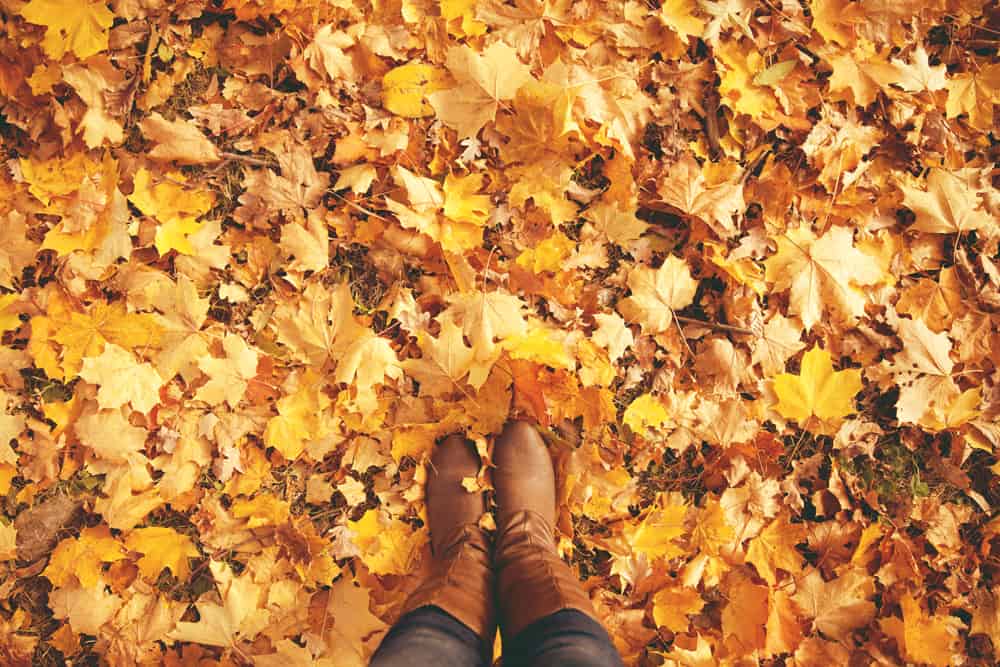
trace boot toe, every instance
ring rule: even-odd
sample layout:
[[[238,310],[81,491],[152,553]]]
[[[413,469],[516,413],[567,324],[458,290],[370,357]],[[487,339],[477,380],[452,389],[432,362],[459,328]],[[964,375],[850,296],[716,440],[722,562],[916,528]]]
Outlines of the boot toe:
[[[547,447],[537,429],[530,422],[516,421],[507,423],[495,444],[493,459],[496,466],[493,477],[498,509],[498,518],[502,519],[521,510],[531,510],[537,512],[550,523],[554,523],[555,503],[555,473]]]
[[[461,434],[452,434],[440,442],[435,448],[431,456],[432,474],[439,476],[457,477],[476,476],[480,467],[480,460],[473,444]]]

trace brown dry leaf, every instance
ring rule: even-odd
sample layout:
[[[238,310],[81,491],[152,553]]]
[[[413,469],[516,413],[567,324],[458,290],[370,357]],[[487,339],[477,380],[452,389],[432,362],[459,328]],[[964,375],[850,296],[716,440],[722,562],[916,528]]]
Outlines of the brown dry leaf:
[[[212,164],[222,159],[218,149],[194,124],[182,120],[168,121],[159,112],[154,112],[140,122],[139,126],[145,136],[155,144],[148,156],[155,160],[172,161],[182,165],[205,164]]]
[[[805,531],[801,524],[793,524],[789,523],[787,514],[782,513],[773,521],[756,537],[750,541],[747,551],[747,561],[754,565],[761,577],[773,587],[777,582],[776,568],[795,576],[800,573],[804,560],[795,545],[805,540]]]
[[[726,582],[729,593],[729,602],[722,610],[722,630],[726,637],[726,645],[734,655],[745,655],[764,648],[766,635],[765,626],[768,615],[768,592],[767,587],[754,584],[743,574],[734,571]]]

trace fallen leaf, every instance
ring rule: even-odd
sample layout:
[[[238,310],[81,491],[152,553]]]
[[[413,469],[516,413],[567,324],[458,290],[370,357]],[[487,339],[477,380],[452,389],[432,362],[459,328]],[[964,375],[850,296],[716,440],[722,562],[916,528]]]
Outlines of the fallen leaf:
[[[174,577],[181,581],[185,581],[190,573],[189,558],[198,558],[201,554],[189,537],[167,527],[155,526],[133,530],[126,539],[125,544],[129,550],[143,554],[137,562],[140,573],[150,581],[156,581],[163,569],[169,569]]]
[[[169,121],[157,112],[153,112],[140,122],[139,126],[145,136],[155,144],[148,156],[155,160],[172,161],[182,165],[211,164],[222,160],[218,149],[194,124],[180,120]]]
[[[830,354],[827,350],[814,347],[803,355],[800,375],[784,373],[774,377],[774,390],[779,400],[775,408],[783,417],[795,420],[805,427],[813,416],[819,420],[821,429],[839,426],[844,417],[855,412],[854,397],[862,388],[861,371],[857,369],[834,371]]]

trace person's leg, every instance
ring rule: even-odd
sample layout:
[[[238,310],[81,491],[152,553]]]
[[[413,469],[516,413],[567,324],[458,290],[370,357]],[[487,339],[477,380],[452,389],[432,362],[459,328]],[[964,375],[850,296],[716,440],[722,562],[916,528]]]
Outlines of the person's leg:
[[[369,663],[371,667],[414,667],[420,665],[433,665],[437,667],[488,667],[489,663],[481,638],[467,626],[437,606],[424,606],[404,614],[388,632]]]
[[[593,618],[575,609],[565,609],[535,621],[504,646],[503,661],[505,667],[622,667],[622,661],[606,630]]]
[[[480,466],[478,455],[470,443],[456,434],[447,438],[436,447],[430,462],[425,494],[431,551],[430,574],[407,599],[399,621],[386,635],[376,655],[378,665],[431,665],[488,665],[496,628],[491,540],[478,523],[487,506],[481,493],[469,493],[462,485],[463,478],[476,476]],[[480,657],[470,662],[470,656],[478,651]],[[415,653],[414,643],[419,645],[421,653]]]
[[[497,595],[501,630],[504,640],[505,667],[553,665],[621,665],[621,660],[596,617],[592,604],[576,573],[558,554],[555,535],[556,503],[555,473],[547,449],[537,429],[525,422],[509,422],[495,443],[493,458],[496,467],[493,476],[497,505],[497,530],[494,556],[497,580]],[[571,645],[579,641],[579,650]]]

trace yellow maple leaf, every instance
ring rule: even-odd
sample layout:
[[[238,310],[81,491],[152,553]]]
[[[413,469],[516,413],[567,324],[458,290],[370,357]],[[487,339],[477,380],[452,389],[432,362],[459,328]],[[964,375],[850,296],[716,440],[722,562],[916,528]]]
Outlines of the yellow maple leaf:
[[[624,530],[625,537],[632,550],[643,554],[651,560],[660,558],[669,559],[685,554],[685,549],[673,541],[686,533],[685,522],[689,506],[672,498],[661,496],[656,507],[652,510],[636,525],[627,525]]]
[[[762,578],[772,586],[776,586],[777,580],[776,569],[781,569],[793,575],[800,573],[804,559],[796,548],[796,544],[805,540],[805,530],[803,525],[790,523],[787,513],[782,513],[757,536],[750,541],[747,551],[747,561],[753,564]]]
[[[822,433],[837,427],[845,417],[855,411],[853,398],[862,388],[860,369],[850,369],[834,372],[830,353],[816,345],[803,356],[800,375],[783,373],[774,377],[774,389],[779,401],[775,408],[782,416],[796,421],[805,428],[811,426],[810,417],[816,417],[820,423],[818,432]]]
[[[477,0],[440,0],[441,17],[447,22],[449,33],[456,37],[476,37],[486,33],[487,25],[475,18]]]
[[[723,245],[710,241],[704,241],[705,257],[726,274],[740,284],[747,286],[760,296],[764,296],[766,289],[763,269],[749,257],[744,257],[734,260],[728,257],[728,252]]]
[[[297,389],[277,401],[278,415],[269,420],[264,432],[264,441],[267,446],[274,447],[287,459],[293,460],[300,456],[309,441],[325,435],[334,428],[334,423],[323,415],[332,402],[322,389],[323,381],[319,373],[312,369],[307,369],[301,378]]]
[[[154,348],[159,346],[163,330],[151,314],[128,313],[124,302],[106,303],[98,300],[87,313],[70,312],[67,321],[59,326],[50,338],[61,345],[61,365],[66,377],[78,374],[83,357],[98,356],[108,342],[129,350]]]
[[[41,573],[57,587],[66,586],[74,575],[83,588],[92,588],[101,580],[102,564],[124,559],[126,555],[123,545],[111,535],[109,526],[103,525],[83,529],[79,537],[63,539],[56,547],[51,556],[47,568]]]
[[[490,196],[483,194],[476,194],[484,185],[485,175],[481,173],[472,173],[465,176],[458,176],[451,173],[446,175],[444,186],[444,215],[451,220],[483,226],[488,220],[492,206]]]
[[[254,528],[269,525],[279,525],[285,523],[290,518],[290,503],[265,492],[258,495],[251,499],[239,499],[233,502],[231,510],[234,517],[248,519],[248,528]]]
[[[947,667],[953,664],[953,658],[955,654],[955,647],[959,639],[958,631],[962,624],[960,620],[952,616],[931,615],[924,612],[919,602],[906,592],[900,600],[903,618],[904,653],[911,662],[932,665],[936,667]]]
[[[705,603],[697,589],[684,586],[676,586],[662,589],[653,596],[653,608],[652,612],[654,621],[658,627],[664,627],[675,633],[686,632],[690,622],[688,615],[695,614],[701,611]]]
[[[136,563],[141,574],[149,581],[155,581],[165,567],[179,580],[186,580],[190,572],[189,559],[199,557],[200,553],[189,536],[182,534],[171,528],[163,527],[147,527],[133,530],[126,539],[126,545],[129,550],[143,554]]]
[[[526,360],[553,367],[571,370],[575,368],[576,361],[567,349],[564,332],[541,325],[535,325],[526,334],[509,338],[501,346],[506,350],[512,359]]]
[[[188,236],[198,231],[204,224],[191,218],[175,218],[162,223],[157,228],[154,239],[154,245],[161,256],[165,255],[171,250],[175,250],[179,253],[189,255],[195,253]]]
[[[432,65],[421,63],[408,63],[387,72],[383,77],[382,83],[383,93],[383,106],[389,111],[397,115],[408,118],[415,118],[433,115],[434,110],[426,99],[429,94],[447,87],[448,81],[447,73]]]
[[[60,60],[67,52],[73,52],[80,60],[108,49],[109,30],[114,20],[114,15],[103,0],[32,0],[19,11],[28,22],[47,27],[42,46],[45,52],[52,60]]]
[[[151,172],[143,166],[135,175],[133,193],[127,197],[143,214],[153,217],[159,222],[154,242],[158,252],[163,255],[173,249],[182,254],[193,254],[194,250],[188,237],[201,229],[203,223],[198,223],[197,218],[210,210],[214,203],[214,197],[211,192],[198,189],[187,188],[177,182],[183,183],[185,177],[179,173],[169,173],[170,179],[154,184]]]
[[[720,502],[711,498],[699,512],[692,533],[691,541],[694,546],[708,555],[717,556],[723,548],[732,545],[735,535],[733,528],[727,523],[725,512]]]
[[[47,207],[55,200],[77,192],[85,179],[99,169],[98,163],[90,159],[85,152],[75,152],[65,157],[54,157],[43,161],[32,157],[19,159],[20,168],[25,181],[29,184],[28,191]]]
[[[0,295],[0,333],[15,329],[21,325],[21,321],[19,315],[13,307],[21,300],[21,295],[17,293]]]
[[[765,127],[770,127],[778,124],[773,118],[778,111],[777,99],[769,87],[756,85],[753,79],[766,68],[765,60],[750,40],[724,41],[720,48],[716,50],[717,58],[724,67],[720,77],[719,91],[723,98],[734,111],[746,114]]]
[[[693,15],[696,5],[695,0],[668,0],[661,5],[660,18],[666,25],[679,34],[683,43],[687,45],[689,37],[701,37],[705,27],[704,20]]]
[[[577,215],[578,209],[575,203],[567,199],[566,191],[571,185],[572,170],[568,165],[542,162],[535,162],[512,168],[509,173],[512,179],[517,178],[507,197],[510,205],[523,208],[530,198],[535,206],[547,212],[553,225],[560,225],[574,219]]]
[[[354,535],[354,542],[361,551],[361,560],[372,574],[379,576],[394,574],[404,574],[409,570],[416,551],[426,535],[425,531],[415,531],[406,523],[398,519],[383,519],[380,509],[370,509],[357,521],[348,521],[347,525]]]
[[[517,264],[535,273],[550,272],[558,272],[565,260],[574,250],[576,243],[560,231],[557,231],[536,245],[523,251],[516,259]]]
[[[649,429],[655,430],[672,422],[664,404],[659,398],[647,392],[633,400],[626,409],[623,415],[622,423],[631,428],[634,433],[641,435],[646,434]]]

